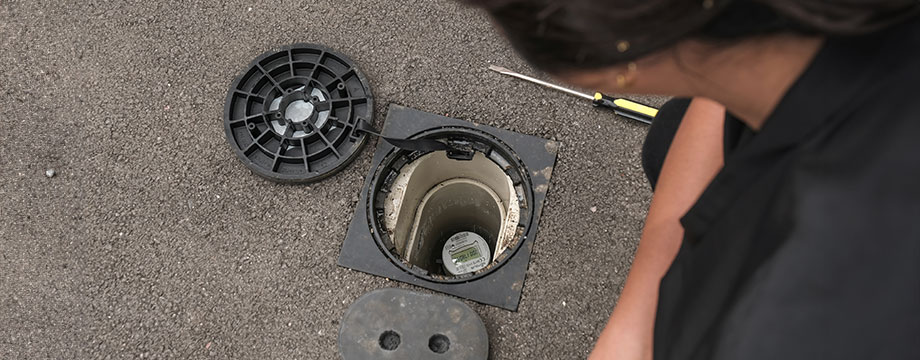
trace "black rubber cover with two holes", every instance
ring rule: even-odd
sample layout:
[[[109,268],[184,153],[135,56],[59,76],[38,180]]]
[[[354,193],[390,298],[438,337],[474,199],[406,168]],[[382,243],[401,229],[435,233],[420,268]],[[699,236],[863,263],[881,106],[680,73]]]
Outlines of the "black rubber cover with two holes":
[[[386,288],[372,291],[360,297],[347,309],[342,320],[338,336],[338,343],[341,356],[344,360],[417,359],[483,360],[488,358],[489,348],[488,333],[479,315],[463,302],[446,296],[426,294],[395,288]]]
[[[225,131],[229,143],[242,162],[256,174],[274,181],[289,183],[304,183],[322,179],[342,169],[352,161],[366,142],[367,134],[356,130],[358,122],[363,120],[373,124],[373,97],[366,79],[349,58],[325,47],[312,44],[294,44],[259,55],[233,82],[226,97],[224,116]]]

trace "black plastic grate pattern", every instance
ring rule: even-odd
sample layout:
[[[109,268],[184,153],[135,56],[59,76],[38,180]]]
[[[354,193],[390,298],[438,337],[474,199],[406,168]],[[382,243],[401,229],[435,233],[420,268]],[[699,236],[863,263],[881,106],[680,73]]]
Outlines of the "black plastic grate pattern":
[[[228,141],[244,164],[258,175],[278,182],[299,183],[319,180],[340,170],[353,160],[366,141],[367,134],[355,130],[358,122],[363,120],[373,124],[373,97],[365,77],[347,57],[322,46],[310,44],[295,44],[259,55],[232,84],[225,101],[224,124]]]

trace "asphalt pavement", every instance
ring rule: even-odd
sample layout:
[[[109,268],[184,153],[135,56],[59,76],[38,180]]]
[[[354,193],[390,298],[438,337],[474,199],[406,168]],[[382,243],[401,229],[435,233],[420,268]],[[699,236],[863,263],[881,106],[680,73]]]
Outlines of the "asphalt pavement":
[[[647,127],[592,107],[583,100],[492,73],[486,66],[496,64],[529,74],[538,74],[515,55],[481,12],[445,0],[271,1],[50,1],[0,0],[0,359],[53,358],[273,358],[336,359],[339,322],[349,304],[368,291],[388,287],[424,290],[335,266],[372,154],[372,143],[341,173],[313,185],[277,185],[253,175],[239,162],[225,140],[221,116],[229,83],[259,53],[297,41],[323,44],[350,56],[368,77],[376,98],[375,121],[382,125],[387,105],[396,104],[559,141],[561,146],[518,313],[465,301],[482,317],[490,335],[491,359],[564,359],[585,357],[616,302],[636,246],[651,193],[642,173],[639,152]],[[633,97],[656,105],[662,98]]]

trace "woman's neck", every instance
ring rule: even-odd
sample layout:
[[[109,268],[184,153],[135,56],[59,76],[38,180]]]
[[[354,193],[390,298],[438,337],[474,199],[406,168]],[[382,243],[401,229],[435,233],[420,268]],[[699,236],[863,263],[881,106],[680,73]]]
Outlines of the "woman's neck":
[[[728,45],[715,45],[706,41],[688,40],[637,61],[633,71],[625,63],[600,70],[574,71],[558,74],[561,79],[580,87],[612,93],[637,93],[689,97],[705,97],[718,102],[753,129],[759,130],[782,98],[811,62],[823,44],[824,38],[784,34],[737,41]],[[618,87],[618,78],[631,73],[631,84],[625,88]]]
[[[778,35],[765,38],[741,42],[714,55],[708,59],[700,59],[698,72],[703,75],[688,80],[695,95],[710,98],[722,104],[734,115],[754,130],[759,130],[789,89],[807,68],[823,44],[823,38],[786,35]]]

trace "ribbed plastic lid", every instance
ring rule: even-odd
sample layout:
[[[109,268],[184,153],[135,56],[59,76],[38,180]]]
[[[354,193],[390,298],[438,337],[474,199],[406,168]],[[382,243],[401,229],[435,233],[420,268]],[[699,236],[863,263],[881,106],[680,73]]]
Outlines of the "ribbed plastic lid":
[[[366,142],[367,133],[355,130],[361,120],[373,124],[373,97],[365,77],[346,56],[319,45],[309,44],[295,44],[264,53],[251,62],[233,82],[226,97],[224,116],[224,124],[228,141],[242,162],[255,173],[271,180],[288,183],[301,183],[319,180],[339,171],[352,161]]]

